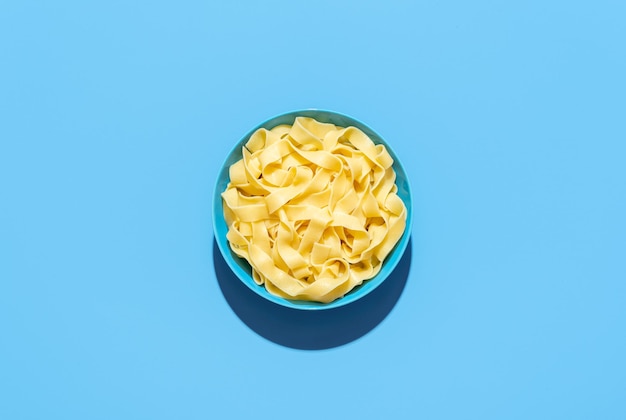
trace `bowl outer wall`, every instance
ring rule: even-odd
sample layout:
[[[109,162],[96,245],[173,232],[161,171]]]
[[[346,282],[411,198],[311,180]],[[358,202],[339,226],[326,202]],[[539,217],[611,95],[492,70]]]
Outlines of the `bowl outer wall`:
[[[229,267],[240,280],[253,291],[262,297],[277,304],[295,309],[310,310],[316,310],[336,308],[350,303],[368,294],[383,282],[398,264],[408,244],[411,232],[413,211],[411,192],[408,177],[398,157],[390,146],[381,136],[359,120],[337,112],[325,110],[308,109],[288,112],[271,118],[253,128],[241,138],[229,153],[219,172],[214,190],[213,203],[213,222],[215,238],[221,253]],[[223,214],[223,206],[221,194],[227,187],[229,180],[229,168],[232,164],[241,159],[241,149],[253,133],[260,128],[270,129],[276,126],[284,124],[292,125],[297,116],[310,117],[322,122],[334,124],[341,127],[356,126],[371,138],[374,143],[384,145],[394,161],[393,168],[396,174],[397,193],[404,203],[407,209],[406,227],[402,236],[385,260],[378,274],[361,285],[356,287],[343,297],[329,303],[325,303],[285,299],[271,294],[262,286],[257,285],[252,278],[250,265],[246,260],[239,257],[231,250],[226,237],[228,230]]]

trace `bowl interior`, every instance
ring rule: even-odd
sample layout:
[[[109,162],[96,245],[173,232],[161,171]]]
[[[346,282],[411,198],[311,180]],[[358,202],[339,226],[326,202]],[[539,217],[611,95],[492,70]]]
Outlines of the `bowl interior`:
[[[243,283],[260,296],[273,302],[290,308],[312,310],[335,308],[352,302],[364,296],[373,290],[385,280],[394,269],[404,253],[409,240],[412,223],[412,203],[409,183],[407,175],[398,157],[384,140],[375,132],[363,123],[351,117],[331,111],[321,110],[300,110],[279,115],[260,124],[248,132],[234,147],[228,155],[218,174],[213,200],[213,222],[215,238],[221,253],[230,268]],[[396,173],[396,183],[398,187],[398,195],[403,201],[407,209],[406,228],[401,238],[384,261],[381,269],[377,275],[351,291],[342,298],[329,303],[324,303],[286,299],[272,295],[262,286],[257,285],[252,278],[251,267],[245,259],[240,258],[232,252],[226,238],[228,227],[224,219],[221,194],[226,188],[229,182],[229,166],[241,159],[241,148],[255,131],[260,128],[270,129],[278,125],[285,124],[292,125],[297,116],[311,117],[321,122],[330,123],[343,127],[354,126],[366,133],[376,144],[384,144],[394,161],[393,168]]]

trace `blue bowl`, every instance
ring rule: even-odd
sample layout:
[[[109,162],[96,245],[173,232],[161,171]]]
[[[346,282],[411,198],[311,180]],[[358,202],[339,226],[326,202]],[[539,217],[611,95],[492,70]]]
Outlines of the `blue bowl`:
[[[336,308],[353,302],[368,294],[382,283],[392,272],[402,257],[409,241],[412,222],[412,202],[408,177],[398,157],[380,135],[360,121],[349,116],[331,111],[310,109],[289,112],[271,118],[255,127],[242,137],[228,155],[218,174],[213,200],[213,222],[215,238],[220,251],[226,262],[235,274],[244,284],[261,297],[280,305],[291,308],[305,310],[318,310]],[[232,252],[226,237],[228,230],[223,213],[223,205],[221,194],[226,188],[229,182],[229,167],[234,163],[242,158],[241,149],[255,131],[261,128],[270,129],[276,126],[284,124],[292,125],[297,116],[311,117],[321,122],[330,123],[343,127],[353,126],[358,128],[368,135],[377,144],[383,144],[394,160],[393,168],[396,173],[396,183],[398,187],[398,195],[403,201],[407,209],[406,228],[401,238],[384,261],[381,269],[378,274],[352,290],[343,297],[329,303],[324,303],[286,299],[270,294],[263,285],[257,285],[252,278],[251,267],[245,259],[240,258]]]

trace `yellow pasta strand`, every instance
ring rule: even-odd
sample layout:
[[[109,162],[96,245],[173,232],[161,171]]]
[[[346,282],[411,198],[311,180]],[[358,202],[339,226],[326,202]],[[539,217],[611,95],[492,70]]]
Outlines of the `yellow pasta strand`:
[[[222,195],[225,219],[229,227],[227,238],[233,251],[251,264],[254,281],[275,295],[289,299],[330,302],[341,297],[379,272],[383,262],[405,230],[407,208],[397,194],[393,160],[383,145],[377,145],[363,132],[355,127],[344,128],[299,116],[292,126],[282,125],[269,130],[259,129],[250,138],[242,150],[242,159],[229,168],[230,182]]]

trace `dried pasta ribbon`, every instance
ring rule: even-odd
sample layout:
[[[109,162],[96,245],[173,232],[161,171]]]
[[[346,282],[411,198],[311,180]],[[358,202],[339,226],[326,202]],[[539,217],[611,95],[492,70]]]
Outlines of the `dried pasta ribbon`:
[[[299,116],[292,126],[282,125],[269,130],[259,129],[250,138],[242,150],[242,159],[229,167],[230,182],[222,195],[225,218],[229,228],[227,238],[232,250],[251,264],[254,281],[275,295],[289,299],[329,302],[341,297],[379,272],[385,259],[402,236],[406,223],[406,207],[397,194],[393,160],[383,145],[376,144],[363,132],[355,127],[344,128]]]

